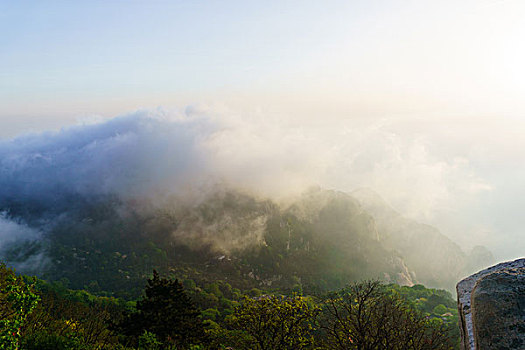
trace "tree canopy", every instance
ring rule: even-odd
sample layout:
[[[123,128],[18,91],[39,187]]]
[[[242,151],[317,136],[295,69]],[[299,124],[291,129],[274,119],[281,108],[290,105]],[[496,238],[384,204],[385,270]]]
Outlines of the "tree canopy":
[[[234,315],[230,318],[229,323],[234,329],[243,330],[249,334],[251,340],[250,349],[266,350],[306,349],[311,347],[314,343],[313,330],[314,332],[315,319],[319,311],[318,307],[312,304],[308,303],[306,298],[299,296],[285,297],[287,296],[266,295],[255,298],[246,298],[241,306],[236,309]]]
[[[128,314],[121,324],[121,329],[127,334],[131,336],[138,337],[146,331],[154,334],[162,343],[175,345],[183,347],[193,344],[199,343],[204,337],[204,328],[200,317],[200,313],[185,292],[182,283],[178,281],[160,277],[158,273],[154,269],[152,278],[148,279],[143,298],[137,302],[136,308],[136,312]]]
[[[21,329],[30,313],[37,305],[39,298],[34,292],[32,281],[27,284],[21,276],[16,276],[14,271],[2,263],[0,266],[0,349],[18,349],[21,333]]]
[[[325,335],[324,339],[331,349],[386,350],[414,350],[453,349],[454,347],[445,325],[438,321],[432,320],[410,306],[407,301],[398,295],[390,292],[381,284],[376,281],[364,281],[366,282],[355,283],[344,289],[330,294],[323,303],[323,318],[320,323]]]

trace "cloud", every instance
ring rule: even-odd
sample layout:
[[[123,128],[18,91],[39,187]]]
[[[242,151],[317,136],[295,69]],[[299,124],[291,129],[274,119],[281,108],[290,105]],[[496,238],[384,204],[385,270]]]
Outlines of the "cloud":
[[[198,146],[201,136],[206,137],[213,128],[213,124],[197,118],[188,119],[183,116],[171,119],[162,115],[151,115],[145,112],[138,112],[133,114],[112,119],[101,123],[71,127],[57,132],[26,135],[0,144],[0,199],[16,198],[21,199],[52,201],[71,194],[90,196],[113,194],[132,196],[139,196],[160,187],[167,186],[173,191],[183,184],[184,179],[191,178],[198,173],[205,164]]]
[[[373,119],[331,116],[327,106],[326,117],[298,114],[290,116],[283,112],[269,113],[261,109],[232,110],[224,107],[195,105],[176,111],[141,111],[49,132],[27,134],[0,142],[0,211],[7,211],[0,220],[0,248],[13,237],[44,237],[53,218],[74,209],[75,202],[114,194],[125,200],[154,199],[159,205],[171,200],[168,195],[199,200],[218,186],[231,186],[278,200],[285,200],[314,185],[349,192],[362,187],[372,188],[403,215],[435,226],[467,250],[474,245],[487,245],[499,260],[520,256],[523,251],[521,209],[524,196],[518,185],[525,174],[524,166],[518,160],[523,158],[523,124],[502,124],[495,121],[474,121],[470,119],[435,121],[393,118]],[[19,210],[25,207],[33,210],[31,216]]]
[[[491,186],[474,173],[465,158],[446,158],[431,152],[431,141],[420,135],[405,137],[393,131],[389,122],[384,120],[368,124],[356,123],[350,119],[320,125],[316,123],[287,123],[272,115],[242,114],[220,111],[200,106],[190,106],[182,112],[175,113],[142,111],[100,122],[65,128],[60,131],[26,135],[0,143],[0,203],[13,199],[50,203],[57,203],[71,195],[87,197],[114,194],[128,198],[155,197],[167,194],[187,194],[222,184],[247,189],[266,196],[281,198],[301,192],[309,186],[316,185],[348,191],[361,187],[374,188],[403,212],[417,218],[428,219],[436,209],[450,208],[459,196],[475,196],[478,192],[490,190]]]
[[[15,220],[9,218],[6,212],[2,212],[0,215],[0,251],[4,249],[7,246],[14,243],[22,241],[27,241],[38,240],[41,235],[39,231],[29,227],[26,225]]]
[[[11,266],[18,270],[33,273],[42,270],[49,262],[45,252],[40,245],[42,238],[42,232],[25,224],[21,221],[10,218],[6,212],[0,212],[0,257]],[[22,249],[15,249],[19,247],[25,247]]]

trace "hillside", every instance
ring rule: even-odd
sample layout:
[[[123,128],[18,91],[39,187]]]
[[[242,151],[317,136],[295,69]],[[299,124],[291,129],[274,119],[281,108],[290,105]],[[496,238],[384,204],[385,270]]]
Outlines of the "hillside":
[[[378,194],[369,189],[360,189],[350,194],[357,199],[364,209],[374,217],[380,240],[385,247],[397,251],[405,260],[407,264],[413,271],[417,281],[431,287],[439,287],[454,290],[456,282],[465,276],[491,264],[495,261],[491,253],[485,248],[481,246],[475,246],[469,254],[465,253],[457,244],[434,227],[405,218],[388,205]]]
[[[162,277],[156,272],[149,278],[140,298],[127,302],[121,299],[96,296],[84,290],[70,290],[61,282],[51,283],[26,276],[16,276],[13,271],[0,264],[0,299],[2,306],[1,344],[4,348],[29,350],[82,349],[190,349],[194,350],[237,349],[333,349],[336,343],[340,349],[354,348],[355,340],[372,345],[378,341],[398,344],[393,348],[427,349],[430,341],[433,349],[455,349],[459,343],[458,320],[456,303],[445,290],[428,289],[419,284],[411,287],[367,281],[347,285],[341,289],[318,295],[311,295],[254,289],[241,291],[222,279],[206,284],[197,284],[192,280],[179,281]],[[333,311],[342,316],[352,303],[357,303],[353,315],[372,325],[364,328],[352,326],[348,319],[330,316]],[[353,327],[345,332],[345,343],[340,343],[338,333],[330,333],[333,327]],[[261,336],[272,345],[258,346]],[[282,336],[289,339],[283,345]],[[252,322],[263,318],[265,322]]]
[[[42,231],[40,240],[19,240],[4,246],[4,258],[23,271],[32,272],[45,279],[65,281],[68,286],[100,294],[134,298],[139,295],[144,279],[154,268],[177,277],[193,279],[204,283],[218,279],[229,281],[233,286],[243,289],[260,287],[276,289],[324,291],[340,288],[350,282],[370,278],[405,285],[423,283],[433,287],[447,288],[464,270],[466,255],[451,241],[433,228],[407,220],[384,205],[361,204],[353,195],[314,188],[285,205],[232,190],[212,191],[201,200],[192,202],[173,197],[160,203],[144,200],[125,201],[115,196],[91,198],[63,198],[50,207],[38,202],[2,201],[0,208],[12,220]]]

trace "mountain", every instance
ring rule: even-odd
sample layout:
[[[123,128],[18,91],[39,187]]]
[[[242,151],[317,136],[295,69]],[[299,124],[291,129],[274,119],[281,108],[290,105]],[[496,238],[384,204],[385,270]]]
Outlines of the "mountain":
[[[369,189],[360,189],[351,193],[359,202],[375,219],[380,240],[385,247],[393,249],[403,256],[408,266],[414,271],[416,280],[428,286],[445,288],[453,290],[458,280],[471,273],[496,261],[491,253],[485,247],[479,246],[474,247],[470,254],[466,254],[457,244],[434,227],[405,218],[388,205],[378,194]]]
[[[41,232],[40,239],[17,241],[3,248],[5,260],[36,273],[43,278],[62,281],[71,288],[85,289],[94,293],[107,293],[132,299],[139,294],[145,278],[155,269],[182,279],[190,279],[203,284],[226,279],[232,286],[245,290],[252,288],[322,291],[337,289],[352,281],[364,279],[378,279],[403,285],[422,283],[437,287],[448,287],[460,278],[468,259],[458,246],[434,228],[405,219],[374,194],[367,202],[363,191],[351,194],[315,188],[284,204],[231,189],[215,189],[196,201],[171,197],[160,202],[144,199],[125,200],[116,196],[104,196],[77,199],[68,196],[69,206],[54,204],[47,208],[45,203],[0,201],[0,209],[9,219]],[[475,256],[483,257],[486,252],[478,250]],[[33,264],[35,255],[39,257],[39,264]]]

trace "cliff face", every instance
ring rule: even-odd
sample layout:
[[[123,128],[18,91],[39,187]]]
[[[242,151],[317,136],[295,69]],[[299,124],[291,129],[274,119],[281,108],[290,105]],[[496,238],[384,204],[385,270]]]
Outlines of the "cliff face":
[[[436,228],[404,217],[396,211],[383,199],[376,193],[369,189],[358,189],[351,194],[373,218],[376,224],[379,242],[385,247],[399,252],[407,266],[413,273],[412,280],[429,287],[453,290],[458,280],[474,272],[494,264],[494,259],[491,253],[486,248],[479,246],[474,248],[470,254],[465,254],[459,246]]]
[[[508,349],[525,349],[525,259],[519,259],[514,261],[502,263],[486,269],[466,278],[457,284],[458,306],[463,350]]]

